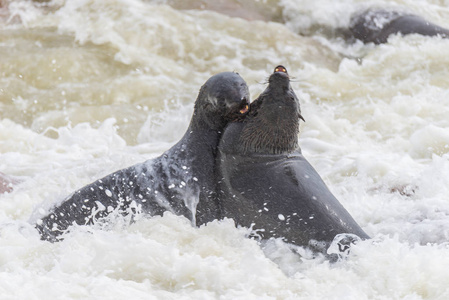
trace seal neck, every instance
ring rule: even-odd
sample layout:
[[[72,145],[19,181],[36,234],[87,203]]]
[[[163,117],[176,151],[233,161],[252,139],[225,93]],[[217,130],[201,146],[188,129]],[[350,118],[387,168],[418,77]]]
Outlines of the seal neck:
[[[261,117],[255,118],[249,122],[242,132],[241,141],[245,152],[250,153],[248,152],[263,154],[283,154],[290,153],[298,149],[299,119],[293,108],[286,106],[268,106],[260,109],[259,115],[263,115],[267,110],[271,113],[276,110],[280,115],[277,117]]]
[[[191,121],[183,139],[189,142],[193,148],[210,149],[203,146],[210,146],[215,151],[216,146],[218,145],[219,139],[221,135],[226,124],[224,120],[222,122],[220,117],[215,115],[209,114],[205,110],[200,108],[199,105],[195,104],[193,115]],[[194,145],[202,145],[200,147]]]
[[[204,151],[209,151],[211,146],[214,150],[218,144],[220,137],[222,133],[222,130],[213,129],[205,127],[198,126],[196,125],[192,126],[192,123],[188,128],[186,132],[181,140],[188,141],[188,145],[189,143],[194,149],[199,148],[204,149],[208,149]]]
[[[205,101],[201,101],[199,96],[195,104],[193,114],[189,127],[190,130],[203,131],[222,131],[226,125],[227,121],[218,113],[212,113],[209,109],[211,105],[210,103],[205,103]]]
[[[222,117],[211,114],[204,110],[202,106],[195,104],[193,115],[190,123],[184,135],[178,144],[183,146],[185,152],[189,155],[191,159],[195,159],[201,160],[201,165],[212,167],[214,158],[216,154],[216,149],[226,123],[225,121],[220,121]]]

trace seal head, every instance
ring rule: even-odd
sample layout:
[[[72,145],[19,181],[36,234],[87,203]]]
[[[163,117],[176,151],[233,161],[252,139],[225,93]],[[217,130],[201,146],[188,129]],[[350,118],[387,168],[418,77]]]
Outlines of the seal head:
[[[242,117],[248,112],[250,95],[248,88],[246,83],[238,73],[230,72],[223,72],[210,77],[201,88],[194,106],[194,111],[191,123],[192,129],[200,128],[214,130],[222,130],[227,123]]]
[[[278,65],[268,80],[269,84],[265,90],[251,105],[249,115],[244,119],[245,126],[242,131],[239,145],[243,153],[256,153],[275,154],[288,153],[298,148],[299,120],[304,120],[301,114],[299,101],[290,84],[290,78],[286,68],[282,65]]]

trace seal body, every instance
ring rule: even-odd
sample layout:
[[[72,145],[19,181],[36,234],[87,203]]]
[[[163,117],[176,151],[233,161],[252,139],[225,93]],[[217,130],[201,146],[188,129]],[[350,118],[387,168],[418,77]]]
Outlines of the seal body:
[[[308,246],[323,251],[330,245],[336,235],[344,233],[354,234],[362,238],[369,238],[367,235],[330,191],[317,172],[303,156],[298,146],[299,121],[301,117],[298,100],[290,86],[288,75],[275,72],[270,76],[270,84],[259,98],[252,103],[248,116],[241,122],[228,123],[219,145],[219,153],[217,157],[217,168],[219,179],[217,193],[223,217],[233,218],[239,226],[251,227],[262,239],[281,238],[290,243],[301,246]]]
[[[36,225],[43,238],[50,241],[57,241],[61,233],[65,232],[72,224],[84,225],[91,224],[113,212],[117,212],[124,215],[142,213],[150,215],[162,215],[165,211],[184,216],[191,220],[193,224],[202,224],[217,218],[217,206],[214,195],[215,182],[214,177],[214,169],[216,150],[220,137],[227,122],[245,114],[249,104],[249,93],[246,83],[237,73],[225,72],[213,76],[203,85],[195,103],[194,113],[186,133],[178,143],[158,157],[116,172],[94,182],[78,190],[68,197],[49,214],[39,220]]]
[[[350,26],[350,31],[355,38],[367,43],[372,42],[376,44],[386,43],[390,35],[398,33],[404,35],[416,33],[427,36],[434,36],[438,35],[448,39],[449,35],[449,30],[432,23],[416,15],[382,9],[369,9],[351,17]]]

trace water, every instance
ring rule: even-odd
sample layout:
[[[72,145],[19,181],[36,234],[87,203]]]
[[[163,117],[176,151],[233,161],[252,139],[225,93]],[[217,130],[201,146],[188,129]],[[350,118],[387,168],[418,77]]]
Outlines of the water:
[[[0,1],[0,171],[15,178],[14,192],[0,195],[0,299],[231,299],[447,299],[449,295],[449,123],[448,40],[418,36],[392,37],[385,45],[348,44],[336,37],[336,28],[347,26],[351,13],[370,6],[393,7],[416,13],[449,29],[449,2],[436,0],[368,1],[295,0],[231,2],[227,1],[56,0],[51,2]],[[98,227],[74,229],[61,244],[42,242],[31,224],[40,210],[44,212],[74,190],[113,171],[159,155],[179,139],[187,127],[199,87],[214,73],[237,70],[247,82],[254,99],[264,88],[264,82],[275,65],[284,64],[295,79],[292,85],[300,99],[304,118],[299,139],[304,154],[321,175],[333,192],[373,240],[359,243],[346,261],[331,264],[319,258],[291,254],[286,244],[276,241],[262,248],[255,241],[244,238],[249,230],[235,227],[232,220],[216,221],[200,228],[193,228],[187,220],[172,215],[139,220],[130,226],[114,225],[104,230]],[[219,11],[244,18],[229,17]]]

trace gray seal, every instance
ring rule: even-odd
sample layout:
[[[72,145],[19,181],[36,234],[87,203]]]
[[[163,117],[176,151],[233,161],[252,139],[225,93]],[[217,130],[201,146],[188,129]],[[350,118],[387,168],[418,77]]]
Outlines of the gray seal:
[[[386,43],[390,35],[399,33],[403,35],[414,34],[420,34],[426,36],[436,36],[438,35],[444,38],[449,38],[449,30],[432,23],[417,15],[396,11],[376,8],[372,8],[360,13],[355,14],[351,17],[349,29],[353,37],[365,43],[370,43],[372,42],[376,44]]]
[[[73,224],[84,225],[91,224],[115,211],[125,215],[129,214],[162,215],[166,210],[191,220],[193,224],[202,224],[216,219],[218,210],[214,192],[215,185],[214,168],[218,143],[225,126],[230,121],[243,116],[247,113],[250,99],[247,84],[237,73],[225,72],[213,76],[202,86],[197,97],[191,122],[185,134],[177,144],[158,157],[115,172],[76,191],[44,217],[37,221],[36,227],[41,235],[42,239],[54,242],[60,239],[62,234]]]
[[[350,234],[365,239],[369,237],[330,191],[317,172],[303,156],[298,145],[299,122],[302,118],[298,99],[290,85],[289,75],[283,66],[278,66],[270,77],[268,87],[251,105],[249,114],[241,121],[228,124],[220,142],[217,160],[218,181],[217,191],[222,217],[233,218],[238,225],[252,228],[261,239],[280,238],[289,243],[324,252],[338,234]]]

